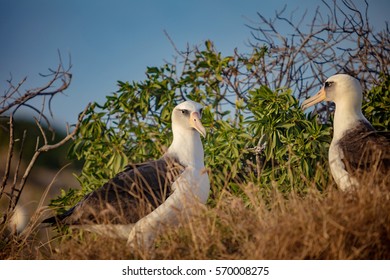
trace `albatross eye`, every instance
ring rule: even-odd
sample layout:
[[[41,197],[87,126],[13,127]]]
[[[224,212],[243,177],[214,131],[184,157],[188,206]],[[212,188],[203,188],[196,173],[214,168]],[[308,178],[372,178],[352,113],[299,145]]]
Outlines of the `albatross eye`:
[[[325,88],[328,88],[332,86],[333,84],[333,82],[331,82],[327,81],[326,83],[325,81]]]
[[[189,111],[185,109],[182,109],[181,111],[183,115],[188,115],[189,113]]]
[[[203,111],[202,107],[199,111],[200,116],[202,116]]]

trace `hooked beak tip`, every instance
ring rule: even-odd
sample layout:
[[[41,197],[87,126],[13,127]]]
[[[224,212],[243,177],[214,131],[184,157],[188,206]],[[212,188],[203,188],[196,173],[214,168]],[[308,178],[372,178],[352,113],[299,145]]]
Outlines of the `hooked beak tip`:
[[[323,87],[318,93],[311,97],[307,99],[302,103],[301,108],[303,110],[305,110],[310,107],[324,100],[326,100],[326,93]]]

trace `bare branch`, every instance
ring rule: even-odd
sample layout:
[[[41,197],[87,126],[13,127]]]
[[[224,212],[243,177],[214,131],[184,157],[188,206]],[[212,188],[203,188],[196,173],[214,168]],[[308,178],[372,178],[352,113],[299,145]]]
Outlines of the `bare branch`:
[[[12,80],[8,81],[10,85],[10,90],[6,92],[0,104],[0,115],[8,112],[12,110],[14,114],[20,107],[25,106],[31,108],[33,107],[27,103],[38,96],[44,97],[49,95],[49,111],[52,116],[51,105],[51,101],[53,97],[59,93],[61,93],[68,88],[71,82],[72,76],[70,72],[71,64],[66,70],[64,67],[61,60],[56,70],[49,69],[50,74],[40,76],[47,77],[51,77],[47,84],[40,88],[32,90],[26,90],[24,94],[20,94],[21,87],[27,79],[25,78],[15,86],[12,84]],[[42,115],[44,114],[42,109],[40,110],[36,109],[35,111],[39,111]],[[43,118],[47,121],[46,117]]]
[[[13,182],[9,196],[10,201],[8,207],[8,213],[12,212],[14,210],[21,195],[21,190],[17,188],[17,181],[19,173],[19,170],[22,160],[23,151],[25,139],[26,139],[27,131],[25,130],[23,134],[19,156],[17,163],[17,165],[14,172],[14,178]]]
[[[182,53],[184,52],[179,51],[176,45],[166,30],[164,29],[163,31],[165,35],[171,44],[175,51],[178,55],[184,58],[187,58],[184,56],[186,55]]]
[[[22,177],[18,188],[18,192],[19,196],[17,196],[14,203],[13,202],[13,207],[15,207],[19,201],[20,195],[23,191],[26,182],[36,161],[42,152],[47,152],[47,151],[55,149],[63,145],[75,136],[85,115],[87,111],[90,106],[90,102],[80,115],[77,123],[74,130],[64,138],[60,141],[55,144],[45,144],[36,150],[25,171],[23,177]],[[12,208],[11,211],[13,210]]]
[[[9,199],[7,212],[4,215],[2,221],[7,221],[7,213],[11,213],[14,210],[18,203],[32,169],[41,153],[58,148],[74,137],[78,130],[82,120],[90,104],[85,108],[84,112],[80,115],[77,123],[72,132],[69,132],[69,127],[67,124],[67,136],[56,143],[50,144],[47,135],[47,130],[51,131],[54,138],[54,130],[51,126],[49,120],[44,113],[47,107],[51,115],[53,114],[51,107],[51,103],[54,97],[66,90],[70,84],[72,76],[70,72],[71,64],[68,68],[64,68],[60,53],[59,55],[60,63],[56,69],[49,69],[49,74],[40,76],[51,78],[48,82],[40,88],[26,90],[23,94],[21,89],[27,78],[25,78],[15,86],[12,81],[12,77],[8,80],[9,88],[5,93],[0,102],[0,116],[9,113],[9,134],[8,154],[6,160],[6,165],[5,172],[0,185],[0,198],[6,193]],[[14,126],[14,115],[22,106],[31,109],[38,114],[38,118],[34,118],[37,126],[40,131],[41,135],[37,137],[35,152],[29,162],[20,179],[19,176],[19,170],[22,162],[23,152],[23,148],[26,137],[26,130],[21,139],[21,145],[19,154],[13,174],[13,181],[10,185],[10,190],[7,194],[5,191],[9,179],[15,145]],[[37,107],[28,103],[33,99],[35,100],[41,97],[42,105]],[[48,130],[43,129],[42,120],[47,124]]]
[[[46,135],[41,125],[40,126],[40,122],[35,118],[34,119],[35,121],[37,126],[38,126],[39,129],[44,140],[44,145],[47,145],[48,143]]]
[[[14,132],[13,115],[11,114],[9,118],[9,129],[10,133],[9,140],[8,151],[6,161],[6,166],[5,171],[2,182],[0,186],[0,200],[2,196],[9,177],[10,170],[13,153],[14,143]]]
[[[296,98],[305,98],[317,89],[328,76],[342,72],[355,76],[363,83],[364,87],[368,89],[378,81],[381,74],[390,75],[390,33],[385,30],[374,34],[368,22],[368,5],[367,0],[365,10],[360,11],[352,1],[344,0],[340,3],[335,0],[331,2],[322,0],[323,9],[317,8],[308,26],[302,26],[303,19],[309,15],[306,11],[298,21],[294,21],[292,12],[289,17],[285,15],[286,8],[276,12],[275,20],[268,20],[258,12],[258,22],[248,25],[254,38],[249,44],[255,49],[262,45],[268,49],[267,55],[262,59],[252,73],[246,75],[250,79],[256,79],[256,83],[275,89],[280,87],[291,88]],[[286,27],[292,31],[285,32]]]

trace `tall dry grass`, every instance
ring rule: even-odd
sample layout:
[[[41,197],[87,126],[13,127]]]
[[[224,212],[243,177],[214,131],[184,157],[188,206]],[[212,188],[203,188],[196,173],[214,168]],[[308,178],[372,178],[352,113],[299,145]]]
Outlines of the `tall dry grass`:
[[[343,193],[332,187],[326,194],[321,194],[317,191],[310,191],[304,198],[293,193],[286,199],[282,197],[280,193],[274,192],[270,205],[265,205],[263,201],[259,196],[255,186],[250,184],[243,187],[249,199],[249,203],[228,193],[222,193],[215,208],[207,210],[201,218],[195,220],[181,229],[172,230],[169,235],[164,237],[155,253],[155,258],[192,259],[390,259],[390,196],[389,189],[385,186],[370,186],[366,185],[354,192]]]
[[[0,258],[5,259],[390,259],[390,187],[384,184],[374,185],[370,179],[359,188],[350,192],[342,192],[329,185],[327,192],[321,193],[311,188],[305,196],[292,193],[286,197],[275,191],[267,204],[259,194],[258,187],[250,183],[240,185],[244,195],[238,197],[226,191],[221,191],[215,201],[215,206],[201,209],[196,217],[186,222],[180,227],[168,228],[156,241],[152,249],[128,248],[125,241],[84,233],[74,233],[63,236],[50,236],[50,229],[44,229],[30,233],[28,237],[9,236],[12,240],[0,249]]]

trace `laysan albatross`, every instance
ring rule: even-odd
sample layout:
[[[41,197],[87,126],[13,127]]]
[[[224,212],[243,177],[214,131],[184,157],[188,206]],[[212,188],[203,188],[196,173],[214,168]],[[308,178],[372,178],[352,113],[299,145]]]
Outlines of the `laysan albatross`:
[[[347,190],[359,186],[359,176],[371,174],[378,178],[377,182],[384,181],[389,182],[390,164],[390,142],[388,133],[377,132],[361,112],[363,96],[362,88],[358,80],[347,74],[337,74],[327,79],[321,89],[317,94],[303,102],[302,107],[304,110],[322,101],[331,101],[335,103],[335,109],[333,127],[334,125],[333,137],[329,150],[329,162],[332,175],[341,190]]]
[[[87,195],[78,203],[65,213],[42,221],[48,223],[74,226],[102,234],[128,239],[128,242],[136,241],[148,244],[153,240],[161,226],[177,224],[180,215],[190,213],[198,203],[205,204],[207,200],[210,188],[209,178],[204,165],[204,153],[200,135],[205,137],[206,131],[201,122],[202,105],[193,101],[186,101],[176,106],[172,113],[172,123],[173,141],[165,154],[159,159],[139,164],[132,164],[128,166],[121,172],[98,189]]]

